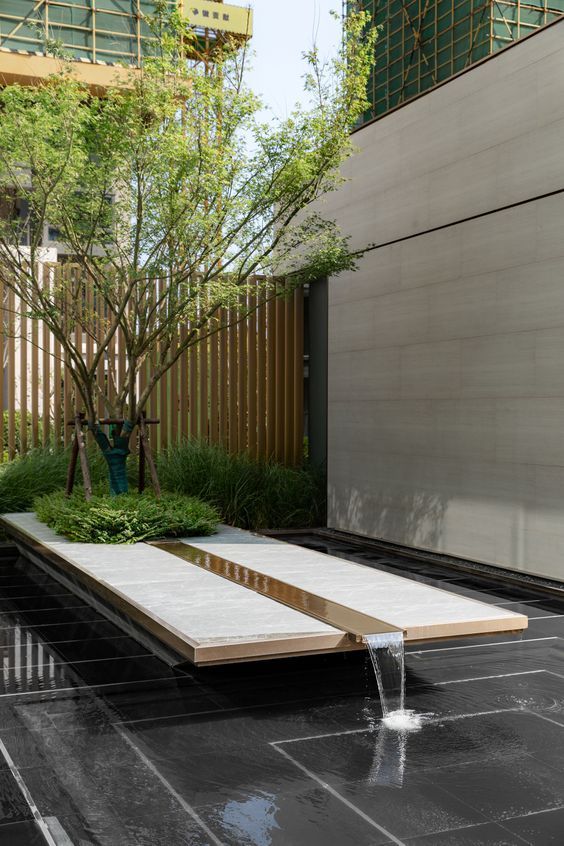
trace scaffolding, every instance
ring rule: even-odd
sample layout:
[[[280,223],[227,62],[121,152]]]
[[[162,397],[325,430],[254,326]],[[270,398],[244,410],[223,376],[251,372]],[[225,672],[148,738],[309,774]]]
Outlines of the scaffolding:
[[[558,18],[564,13],[564,0],[547,0],[539,2],[484,0],[367,0],[365,5],[379,31],[375,51],[375,61],[368,88],[369,107],[360,123],[365,123],[443,81],[472,64]]]
[[[151,46],[155,40],[149,21],[155,10],[153,0],[0,0],[0,81],[32,82],[52,71],[53,55],[60,53],[75,60],[85,81],[102,86],[109,75],[103,71],[104,66],[138,68],[142,65],[143,58],[151,53]],[[178,6],[197,37],[189,46],[190,56],[196,59],[209,57],[226,43],[243,43],[252,36],[252,10],[225,3],[220,0],[166,0],[172,11]]]

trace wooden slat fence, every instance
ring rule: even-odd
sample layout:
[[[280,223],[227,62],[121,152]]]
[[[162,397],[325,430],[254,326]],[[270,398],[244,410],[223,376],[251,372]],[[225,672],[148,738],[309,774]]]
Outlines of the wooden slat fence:
[[[161,418],[160,427],[150,427],[153,448],[158,450],[190,437],[224,445],[231,451],[247,451],[254,457],[268,457],[289,465],[300,465],[303,455],[303,293],[298,289],[285,298],[265,301],[259,278],[253,280],[257,291],[248,295],[247,306],[256,308],[246,319],[221,331],[187,350],[155,389],[149,399],[148,416]],[[65,354],[45,325],[31,317],[15,295],[0,281],[0,360],[0,395],[4,425],[0,429],[0,461],[10,460],[30,449],[50,443],[68,444],[73,432],[64,422],[73,418],[77,404]],[[126,364],[123,337],[118,331],[98,371],[98,380],[111,397],[124,379]],[[93,293],[88,289],[82,299],[82,308],[86,309],[88,328],[75,330],[86,360],[92,362],[102,330]],[[43,285],[54,285],[59,274],[77,274],[74,265],[43,265]],[[232,321],[235,313],[223,310],[222,323]],[[190,326],[178,326],[178,340],[186,336]],[[150,365],[140,374],[140,385],[146,384]],[[101,417],[106,413],[101,399],[98,410]]]

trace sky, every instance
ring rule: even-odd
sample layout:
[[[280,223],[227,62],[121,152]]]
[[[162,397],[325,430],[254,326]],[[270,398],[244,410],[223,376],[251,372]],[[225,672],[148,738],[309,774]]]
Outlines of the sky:
[[[248,83],[255,92],[262,95],[267,105],[279,116],[285,116],[296,101],[302,98],[303,90],[302,75],[306,69],[300,55],[309,49],[316,40],[322,56],[332,55],[338,46],[340,34],[340,24],[329,16],[331,10],[341,11],[341,0],[249,0],[254,12],[254,33],[251,45],[255,54],[252,58],[252,70],[248,77]],[[247,5],[243,0],[237,0],[237,5]]]

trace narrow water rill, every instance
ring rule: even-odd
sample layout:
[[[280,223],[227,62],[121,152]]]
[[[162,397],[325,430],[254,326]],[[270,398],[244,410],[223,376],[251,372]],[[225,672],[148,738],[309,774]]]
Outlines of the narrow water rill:
[[[417,729],[420,725],[420,718],[413,711],[405,709],[405,671],[404,642],[402,632],[389,632],[363,636],[367,646],[375,674],[382,707],[383,721],[388,728],[400,731]]]

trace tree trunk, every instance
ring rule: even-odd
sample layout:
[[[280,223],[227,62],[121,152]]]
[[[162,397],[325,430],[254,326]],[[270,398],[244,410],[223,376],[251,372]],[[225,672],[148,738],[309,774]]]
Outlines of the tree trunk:
[[[113,449],[110,453],[102,451],[105,459],[108,470],[110,492],[112,496],[128,493],[127,462],[127,454],[121,453],[116,453]]]
[[[129,439],[133,427],[126,420],[121,427],[121,431],[110,429],[113,444],[97,424],[94,429],[93,434],[107,464],[110,490],[112,496],[128,493],[129,489],[127,475],[127,458],[130,452],[129,447]]]

